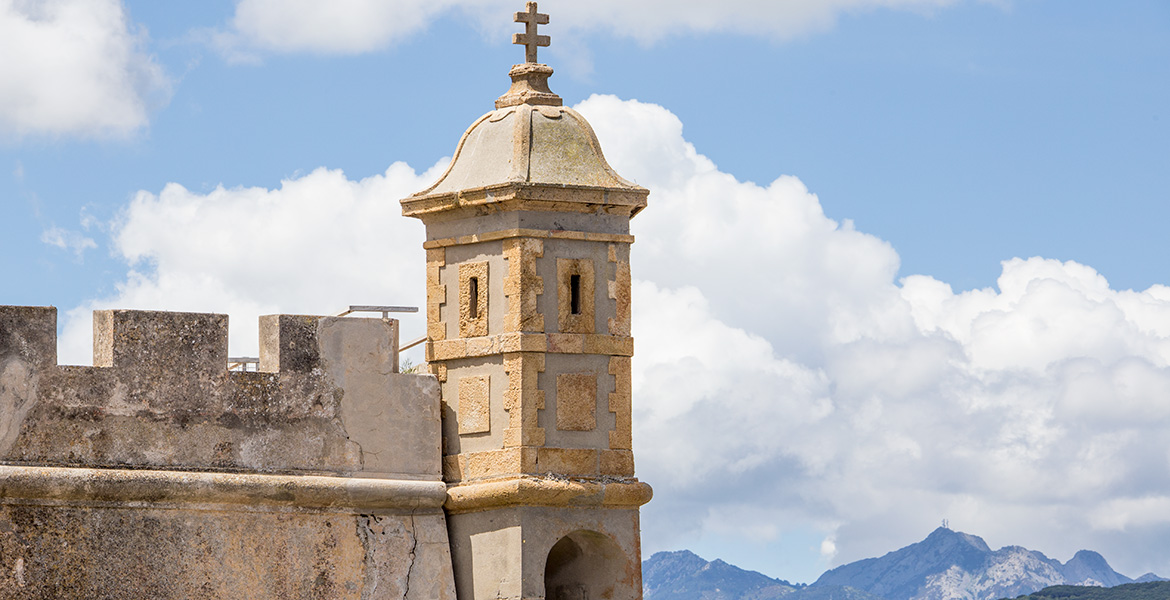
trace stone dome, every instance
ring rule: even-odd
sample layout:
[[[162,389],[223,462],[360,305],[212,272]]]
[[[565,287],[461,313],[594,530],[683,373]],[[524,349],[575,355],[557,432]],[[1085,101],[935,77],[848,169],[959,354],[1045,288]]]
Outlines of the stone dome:
[[[580,114],[569,108],[557,106],[535,106],[524,104],[497,109],[483,116],[470,127],[461,140],[448,170],[435,185],[422,194],[439,194],[492,186],[496,184],[516,182],[540,184],[605,187],[632,189],[638,187],[616,174],[607,163],[592,128]]]
[[[593,129],[579,113],[562,105],[561,98],[548,90],[546,79],[553,70],[542,63],[515,66],[510,73],[513,80],[512,88],[496,102],[497,108],[478,119],[463,135],[447,170],[433,186],[402,200],[404,214],[412,216],[454,209],[471,204],[481,205],[502,202],[516,198],[578,204],[627,207],[631,216],[646,205],[647,190],[620,177],[607,163]],[[559,211],[565,207],[545,206]]]

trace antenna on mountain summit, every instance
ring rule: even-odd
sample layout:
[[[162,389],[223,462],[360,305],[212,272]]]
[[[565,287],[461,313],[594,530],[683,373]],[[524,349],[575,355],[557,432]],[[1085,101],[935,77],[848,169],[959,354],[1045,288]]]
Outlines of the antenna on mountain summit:
[[[949,529],[949,522],[945,517],[942,521],[942,528],[945,529]]]

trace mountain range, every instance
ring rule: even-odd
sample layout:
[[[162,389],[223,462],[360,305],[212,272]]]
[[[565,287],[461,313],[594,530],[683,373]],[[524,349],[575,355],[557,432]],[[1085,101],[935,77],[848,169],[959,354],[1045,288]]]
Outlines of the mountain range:
[[[1029,594],[1050,586],[1063,585],[1110,587],[1118,585],[1163,580],[1151,572],[1135,580],[1114,571],[1099,553],[1081,549],[1066,564],[1019,546],[1009,546],[992,551],[980,537],[939,527],[922,541],[878,557],[853,562],[827,571],[812,585],[794,584],[736,567],[720,560],[707,561],[688,551],[656,553],[643,563],[644,597],[649,600],[887,600],[995,600]]]

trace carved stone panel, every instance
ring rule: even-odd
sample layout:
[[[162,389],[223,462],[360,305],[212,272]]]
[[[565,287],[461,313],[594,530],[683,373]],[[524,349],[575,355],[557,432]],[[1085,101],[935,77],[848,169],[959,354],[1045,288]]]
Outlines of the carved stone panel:
[[[490,375],[464,377],[459,380],[458,391],[458,412],[459,434],[486,433],[490,432]]]
[[[596,428],[597,376],[593,373],[563,373],[557,375],[556,410],[557,429],[564,431],[591,431]]]

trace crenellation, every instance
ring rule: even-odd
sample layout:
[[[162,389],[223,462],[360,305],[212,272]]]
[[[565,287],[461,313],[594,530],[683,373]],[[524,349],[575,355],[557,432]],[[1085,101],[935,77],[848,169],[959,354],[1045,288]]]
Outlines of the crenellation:
[[[259,371],[268,373],[285,372],[307,373],[318,367],[320,358],[317,330],[319,317],[304,315],[266,315],[259,318],[260,341],[259,354]]]
[[[93,367],[57,366],[55,359],[55,308],[0,307],[0,338],[6,340],[0,358],[0,463],[276,472],[306,472],[440,478],[438,383],[428,376],[397,375],[397,320],[271,315],[260,318],[261,372],[228,371],[226,315],[126,310],[94,311],[95,363]],[[391,439],[373,430],[412,423],[405,434]]]
[[[94,366],[106,367],[163,370],[169,372],[185,372],[216,373],[226,369],[228,354],[228,316],[219,314],[127,310],[102,310],[94,312]]]
[[[229,371],[226,315],[105,309],[94,313],[95,366],[57,366],[55,308],[0,306],[0,529],[14,534],[0,537],[0,555],[22,557],[26,580],[0,577],[0,597],[147,597],[165,599],[242,596],[269,599],[317,594],[323,581],[336,591],[321,598],[365,597],[374,590],[418,590],[408,597],[455,600],[443,502],[440,393],[434,376],[398,374],[398,321],[280,314],[261,318],[262,372]]]
[[[57,334],[56,330],[57,312],[55,307],[7,306],[0,306],[0,369],[7,358],[15,358],[33,367],[52,366],[57,365]]]

